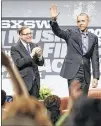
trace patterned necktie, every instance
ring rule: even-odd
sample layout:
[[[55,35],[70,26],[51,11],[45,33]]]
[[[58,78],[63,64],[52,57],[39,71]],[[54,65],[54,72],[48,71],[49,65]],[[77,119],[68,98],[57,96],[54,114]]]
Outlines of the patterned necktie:
[[[26,48],[29,55],[30,53],[30,48],[28,42],[26,46]]]
[[[88,36],[87,35],[83,33],[82,36],[82,43],[83,55],[85,55],[88,49]]]

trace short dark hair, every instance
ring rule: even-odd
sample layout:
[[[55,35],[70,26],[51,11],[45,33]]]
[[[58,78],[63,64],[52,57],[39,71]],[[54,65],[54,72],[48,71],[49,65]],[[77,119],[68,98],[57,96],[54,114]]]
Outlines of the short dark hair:
[[[81,98],[76,101],[70,114],[69,117],[65,120],[63,125],[62,126],[68,125],[69,126],[75,126],[73,125],[78,126],[101,126],[101,99],[97,99],[89,98],[82,96]]]
[[[78,19],[78,16],[86,16],[89,21],[89,17],[87,13],[80,13],[77,17]]]
[[[18,31],[18,33],[19,35],[23,33],[23,30],[28,29],[26,28],[30,28],[29,27],[25,25],[26,26],[22,26]]]
[[[44,104],[47,109],[48,110],[50,114],[50,118],[53,124],[55,124],[59,118],[61,114],[60,109],[61,100],[60,99],[57,95],[51,95],[45,98],[47,99],[44,100]]]

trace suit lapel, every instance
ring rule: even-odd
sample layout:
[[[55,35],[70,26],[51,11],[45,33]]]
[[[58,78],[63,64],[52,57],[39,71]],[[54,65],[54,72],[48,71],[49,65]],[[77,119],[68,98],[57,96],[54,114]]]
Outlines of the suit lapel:
[[[93,38],[90,32],[88,32],[88,51],[87,52],[89,52],[89,49],[90,51],[92,44],[93,46]]]
[[[22,52],[23,51],[27,56],[28,54],[28,53],[26,49],[20,40],[18,41],[19,45],[19,46]]]
[[[76,32],[77,36],[77,39],[80,49],[78,50],[82,56],[83,53],[82,46],[82,37],[80,32],[78,28],[77,28]]]
[[[83,54],[82,45],[82,37],[80,32],[78,28],[76,31],[77,32],[79,47],[80,45],[80,51],[78,51],[82,54]],[[89,31],[88,34],[88,51],[87,51],[88,53],[90,49],[93,44],[93,38],[91,33]]]
[[[30,47],[32,53],[33,46],[30,42]]]
[[[28,51],[26,49],[20,40],[18,42],[21,52],[22,51],[27,55],[29,55]],[[38,46],[38,45],[33,43],[29,43],[31,51],[32,53],[32,49]]]
[[[30,43],[30,48],[32,52],[32,49],[38,46],[38,45],[34,43]]]
[[[30,48],[32,53],[32,49],[36,47],[35,46],[34,43],[30,43]]]

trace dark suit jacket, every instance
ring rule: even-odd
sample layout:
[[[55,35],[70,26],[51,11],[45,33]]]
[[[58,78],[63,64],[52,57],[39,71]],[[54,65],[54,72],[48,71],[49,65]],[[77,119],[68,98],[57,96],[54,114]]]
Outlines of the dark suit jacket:
[[[68,49],[67,47],[67,53],[65,57],[64,61],[60,74],[61,76],[68,79],[72,79],[76,74],[78,71],[81,64],[83,64],[84,70],[85,80],[86,78],[87,83],[90,83],[91,74],[90,65],[90,58],[92,62],[93,73],[93,77],[99,79],[99,64],[98,47],[98,37],[95,35],[89,32],[88,31],[89,45],[88,50],[86,54],[84,55],[83,56],[82,45],[82,37],[79,29],[78,28],[76,29],[68,29],[65,31],[60,29],[57,22],[53,21],[50,21],[50,24],[52,28],[52,30],[54,33],[56,35],[61,38],[62,38],[66,41]]]
[[[40,88],[40,78],[38,69],[38,65],[41,66],[44,64],[44,60],[43,56],[41,61],[38,61],[40,60],[36,57],[38,56],[34,56],[33,60],[32,58],[31,58],[23,44],[22,44],[20,40],[19,40],[16,45],[12,46],[11,49],[11,56],[20,73],[22,77],[23,78],[26,85],[28,89],[28,91],[31,89],[32,85],[33,79],[36,78],[36,81],[39,88]],[[30,46],[31,50],[37,46],[39,46],[33,43],[30,43]]]

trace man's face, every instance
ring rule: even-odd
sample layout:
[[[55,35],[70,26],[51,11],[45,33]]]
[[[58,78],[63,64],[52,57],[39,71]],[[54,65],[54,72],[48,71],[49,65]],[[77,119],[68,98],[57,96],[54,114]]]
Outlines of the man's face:
[[[21,39],[26,42],[32,42],[32,32],[30,28],[25,28],[27,29],[24,29],[20,35],[20,39]]]
[[[80,15],[82,16],[78,16],[77,19],[77,25],[81,31],[85,31],[86,27],[87,28],[89,21],[89,20],[86,15]]]

